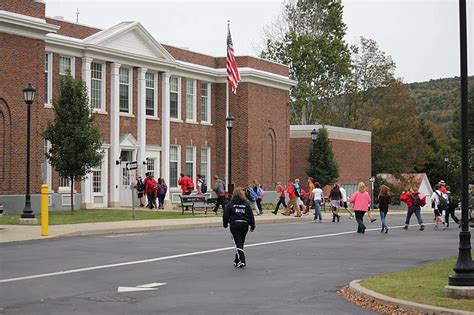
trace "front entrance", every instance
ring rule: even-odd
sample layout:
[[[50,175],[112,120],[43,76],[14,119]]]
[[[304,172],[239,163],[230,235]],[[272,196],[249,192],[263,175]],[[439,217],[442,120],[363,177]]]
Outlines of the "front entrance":
[[[132,170],[130,171],[126,169],[126,163],[130,162],[134,160],[134,150],[121,150],[121,170],[120,193],[120,203],[121,207],[132,207],[132,192],[131,183],[135,183],[136,177],[136,171]]]

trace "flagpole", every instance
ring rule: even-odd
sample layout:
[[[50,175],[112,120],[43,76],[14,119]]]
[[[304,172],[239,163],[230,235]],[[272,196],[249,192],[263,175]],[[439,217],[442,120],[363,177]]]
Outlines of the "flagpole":
[[[228,148],[229,136],[227,131],[228,130],[224,129],[226,131],[225,134],[226,135],[225,140],[225,153],[226,151],[225,158],[225,177],[226,187],[229,187],[228,176],[229,165],[228,162],[229,149]],[[225,117],[226,119],[229,115],[229,86],[228,81],[226,76],[226,113]],[[227,20],[228,25],[228,31],[229,33],[230,24],[230,20]],[[228,48],[226,46],[226,57],[227,55],[227,50]],[[224,124],[224,127],[226,128],[226,124]]]

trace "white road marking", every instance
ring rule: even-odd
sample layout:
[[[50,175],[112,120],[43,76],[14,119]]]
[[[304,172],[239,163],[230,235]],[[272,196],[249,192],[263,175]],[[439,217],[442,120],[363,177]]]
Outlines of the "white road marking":
[[[148,284],[141,285],[134,287],[127,287],[119,286],[117,292],[121,293],[122,292],[127,292],[146,291],[151,291],[158,290],[158,288],[156,287],[166,285],[166,283],[150,283]]]
[[[144,288],[154,288],[160,286],[166,285],[168,283],[148,283],[150,284],[146,284],[137,286],[137,287]]]
[[[148,259],[119,263],[95,266],[83,268],[40,274],[13,278],[1,279],[0,283],[14,282],[32,279],[63,275],[76,273],[95,270],[105,269],[124,266],[147,263],[168,260],[178,258],[200,255],[230,250],[235,250],[234,246],[228,247],[207,250],[187,253],[167,256]],[[342,232],[328,234],[308,236],[272,241],[258,243],[245,245],[245,247],[253,247],[267,245],[304,240],[351,234],[356,234],[356,231],[348,231]],[[373,231],[379,231],[380,227],[377,228],[367,229],[366,232]],[[393,226],[389,229],[401,228],[405,225]],[[434,223],[428,223],[427,225],[431,225]]]

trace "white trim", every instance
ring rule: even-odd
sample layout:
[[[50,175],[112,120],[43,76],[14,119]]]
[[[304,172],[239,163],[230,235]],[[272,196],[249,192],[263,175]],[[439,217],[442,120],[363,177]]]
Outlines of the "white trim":
[[[197,89],[196,91],[197,84],[197,80],[188,78],[186,78],[185,91],[185,97],[186,117],[185,121],[188,123],[197,123]],[[193,116],[190,120],[188,117],[188,104],[187,100],[188,92],[188,82],[191,81],[192,83],[193,94],[192,95],[192,105],[191,103],[192,111],[192,116]]]
[[[54,33],[60,28],[59,26],[47,23],[46,20],[11,12],[3,10],[0,10],[0,26],[2,33],[6,33],[31,38],[44,40],[47,33]]]
[[[193,163],[192,172],[193,172],[192,177],[193,183],[196,183],[196,162],[196,146],[194,145],[186,145],[185,152],[185,170],[187,170],[187,166],[186,164],[188,163],[187,156],[187,150],[188,148],[192,148],[193,152],[192,151],[193,158],[192,165]],[[189,174],[185,174],[186,176]]]
[[[64,73],[62,75],[61,70],[60,68],[61,68],[60,64],[62,56],[64,58],[70,58],[71,60],[71,70],[70,68],[72,78],[75,78],[75,56],[65,55],[64,54],[60,54],[59,57],[59,79],[63,75],[67,75]]]
[[[207,153],[207,167],[205,176],[206,182],[209,188],[209,184],[211,180],[211,155],[210,157],[211,152],[211,148],[207,146],[204,146],[200,148],[200,174],[203,175],[202,172],[202,165],[203,159],[202,150],[205,149],[206,149]]]
[[[351,141],[371,143],[371,137],[372,133],[369,131],[354,129],[331,126],[326,125],[324,128],[328,131],[328,136],[330,139],[334,139]],[[314,129],[318,130],[323,128],[323,125],[290,125],[290,138],[311,138],[311,131]]]
[[[178,88],[177,95],[177,104],[178,108],[177,109],[178,113],[178,117],[177,118],[173,117],[170,116],[170,121],[173,122],[182,122],[181,112],[182,110],[181,104],[182,84],[181,77],[171,75],[170,80],[170,96],[172,91],[173,93],[175,92],[171,90],[171,85],[172,87],[171,81],[174,77],[175,78],[178,80],[177,84]],[[170,97],[170,105],[171,103],[171,95]]]
[[[208,125],[212,126],[212,122],[211,124],[212,118],[211,113],[213,112],[211,111],[212,105],[212,92],[211,88],[212,84],[208,82],[201,81],[201,91],[200,96],[201,94],[200,103],[201,106],[200,111],[201,115],[200,119],[200,123],[204,125]],[[208,120],[202,120],[202,88],[203,84],[207,86],[207,114]]]
[[[102,77],[101,80],[101,97],[100,108],[95,108],[94,107],[93,112],[100,113],[105,113],[106,109],[106,86],[107,63],[103,61],[93,60],[92,61],[90,65],[91,76],[91,80],[90,85],[92,91],[92,79],[93,81],[92,74],[92,65],[93,63],[102,65],[101,66]],[[91,94],[91,90],[89,93]]]
[[[122,69],[128,69],[129,74],[128,75],[129,83],[128,81],[128,86],[129,96],[128,94],[129,101],[128,112],[122,112],[120,108],[120,85],[125,84],[120,82],[120,68],[119,71],[119,110],[120,116],[134,117],[133,110],[133,67],[120,65],[121,70]]]
[[[171,153],[171,147],[176,147],[177,149],[177,161],[173,160],[169,157],[169,167],[170,167],[172,162],[177,162],[177,170],[176,174],[177,182],[179,181],[179,176],[181,172],[181,146],[177,144],[172,144],[171,146],[170,144],[170,148],[169,152]],[[171,170],[169,170],[170,175],[170,179],[168,180],[168,184],[170,188],[177,188],[179,187],[178,183],[177,186],[171,186]]]
[[[48,89],[47,93],[49,98],[49,100],[45,100],[45,102],[44,106],[47,108],[52,108],[52,102],[53,96],[52,98],[53,90],[53,53],[49,52],[45,52],[45,55],[48,55],[48,75],[47,79]]]
[[[159,121],[158,112],[158,90],[159,92],[158,85],[158,79],[159,73],[156,71],[151,70],[147,70],[145,73],[145,113],[146,119],[158,119]],[[150,73],[153,74],[154,78],[154,85],[153,89],[154,93],[154,115],[150,115],[146,114],[146,91],[148,88],[146,85],[146,73]]]

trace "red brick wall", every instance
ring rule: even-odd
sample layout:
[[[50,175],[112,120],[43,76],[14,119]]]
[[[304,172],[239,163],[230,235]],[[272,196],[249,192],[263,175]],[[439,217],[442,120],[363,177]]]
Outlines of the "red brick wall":
[[[0,3],[0,10],[8,11],[20,14],[43,19],[45,18],[45,4],[31,0],[2,0]]]
[[[339,167],[339,177],[338,181],[340,185],[349,184],[356,184],[362,181],[369,185],[368,179],[371,177],[371,143],[350,141],[335,139],[330,139],[332,146],[334,155]],[[298,178],[302,179],[303,186],[306,190],[306,175],[305,171],[308,164],[307,160],[312,143],[310,138],[290,138],[290,156],[291,156],[290,171],[291,179]]]
[[[83,39],[101,31],[101,29],[85,26],[70,22],[62,20],[51,18],[46,18],[47,23],[55,25],[60,26],[60,28],[57,32],[57,34],[71,37],[76,38]]]
[[[162,45],[175,59],[183,61],[197,64],[202,65],[213,68],[217,67],[216,66],[216,60],[214,57],[194,52],[188,50],[175,47],[167,45]]]

